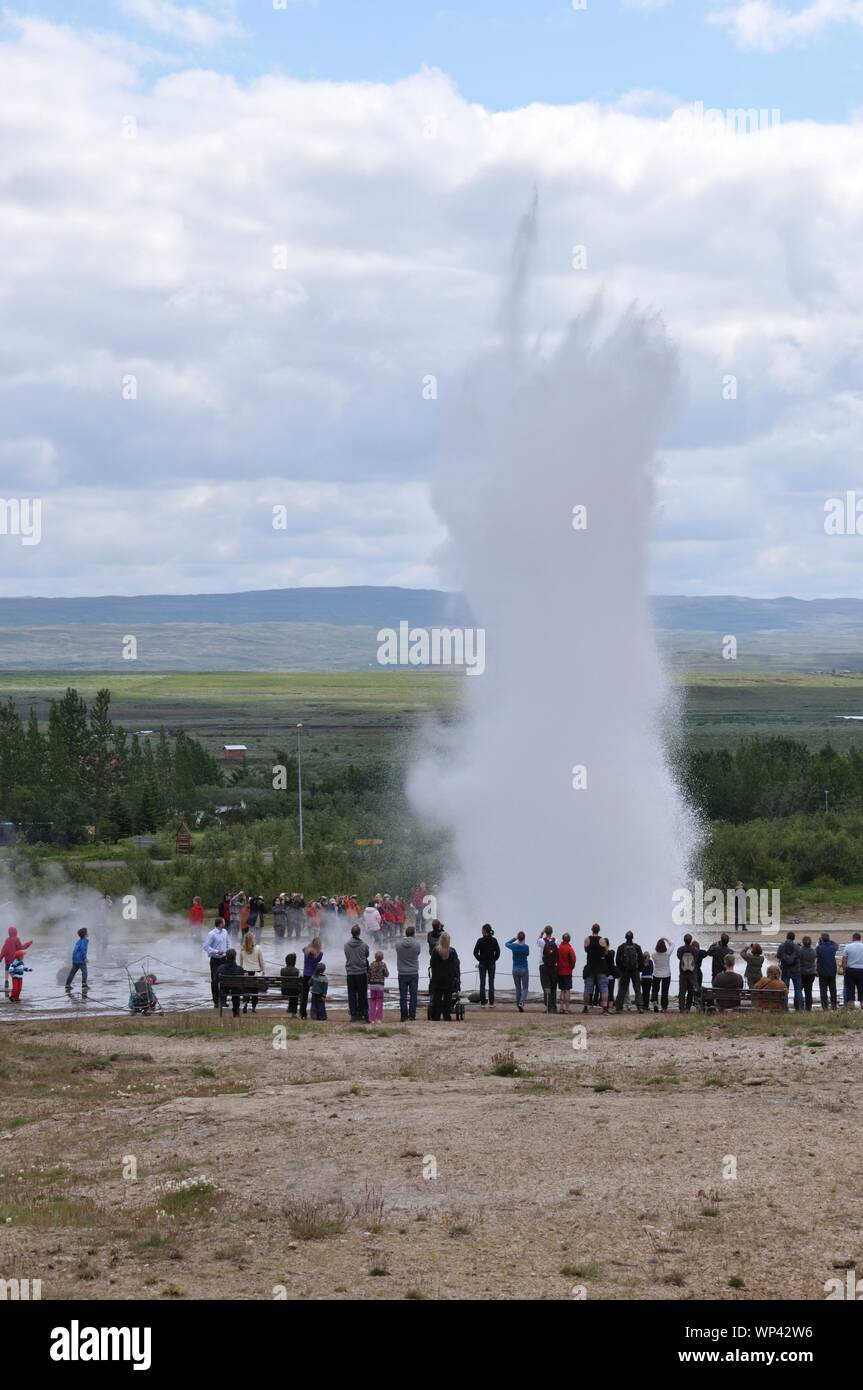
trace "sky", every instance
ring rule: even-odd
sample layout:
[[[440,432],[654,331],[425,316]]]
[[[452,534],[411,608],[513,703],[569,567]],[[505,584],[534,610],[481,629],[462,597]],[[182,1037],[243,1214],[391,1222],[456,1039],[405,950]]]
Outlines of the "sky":
[[[823,596],[858,594],[861,536],[825,534],[824,503],[863,486],[861,366],[863,203],[863,0],[589,0],[583,9],[566,0],[472,0],[441,7],[400,0],[242,0],[185,5],[169,0],[66,1],[5,7],[0,26],[0,282],[0,499],[40,499],[41,542],[0,533],[0,584],[7,595],[225,591],[316,584],[458,585],[429,495],[447,406],[473,356],[488,342],[514,230],[536,189],[541,217],[527,327],[538,343],[550,342],[600,293],[611,311],[635,301],[660,313],[679,354],[680,390],[661,453],[650,579],[653,592]],[[757,112],[757,130],[741,131],[735,111]],[[284,507],[285,529],[272,528],[273,507]]]

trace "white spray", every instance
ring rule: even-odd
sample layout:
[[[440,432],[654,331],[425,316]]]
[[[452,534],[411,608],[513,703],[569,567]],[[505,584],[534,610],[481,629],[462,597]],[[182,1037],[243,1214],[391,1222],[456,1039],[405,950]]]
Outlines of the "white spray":
[[[453,730],[440,731],[410,778],[411,799],[422,816],[452,833],[453,860],[440,893],[441,912],[463,955],[488,920],[501,940],[523,928],[531,945],[545,923],[570,931],[580,959],[583,934],[598,920],[614,944],[628,927],[651,950],[659,934],[671,936],[672,892],[685,884],[698,829],[670,771],[665,741],[674,710],[658,659],[646,597],[647,544],[653,509],[654,453],[676,383],[676,364],[660,322],[633,309],[608,328],[598,304],[576,321],[552,352],[526,354],[519,314],[536,209],[521,226],[498,346],[486,354],[466,380],[434,491],[434,504],[450,535],[462,584],[478,624],[486,629],[486,671],[481,677],[464,681],[461,717]]]

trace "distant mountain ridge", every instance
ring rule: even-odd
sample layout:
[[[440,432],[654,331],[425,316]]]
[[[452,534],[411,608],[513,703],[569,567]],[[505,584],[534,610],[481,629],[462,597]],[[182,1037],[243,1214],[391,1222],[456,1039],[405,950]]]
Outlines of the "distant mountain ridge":
[[[109,671],[128,668],[124,656],[126,635],[136,636],[136,669],[150,671],[360,671],[379,668],[377,632],[405,621],[419,628],[471,626],[473,621],[464,595],[444,591],[390,587],[360,586],[335,588],[300,588],[217,594],[0,599],[0,671]],[[660,652],[673,666],[692,672],[731,672],[723,638],[732,634],[738,643],[735,671],[776,671],[863,670],[863,599],[820,600],[658,596],[650,600]]]
[[[293,588],[218,594],[0,598],[0,629],[89,624],[135,624],[208,623],[226,625],[270,623],[308,623],[366,627],[396,626],[403,619],[417,626],[465,624],[472,620],[465,596],[455,592],[390,586],[345,586]],[[730,633],[814,630],[825,624],[863,628],[863,599],[847,598],[804,600],[792,597],[769,599],[715,595],[700,597],[657,595],[649,599],[656,627],[663,630]]]

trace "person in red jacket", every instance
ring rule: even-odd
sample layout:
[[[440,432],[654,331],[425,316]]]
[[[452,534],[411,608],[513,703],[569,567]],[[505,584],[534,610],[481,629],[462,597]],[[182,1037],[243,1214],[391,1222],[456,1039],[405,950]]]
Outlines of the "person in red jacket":
[[[199,938],[204,919],[204,910],[201,898],[197,896],[193,898],[193,903],[188,915],[188,919],[189,925],[192,930],[193,938],[197,940]]]
[[[576,953],[571,944],[571,938],[569,933],[563,933],[558,953],[558,987],[560,999],[560,1013],[571,1013],[570,1002],[572,986],[572,978],[576,962]]]
[[[32,941],[22,942],[18,934],[17,928],[13,926],[8,929],[7,937],[0,948],[0,958],[3,962],[4,968],[4,993],[9,996],[9,974],[12,963],[19,952],[24,952],[32,945]]]

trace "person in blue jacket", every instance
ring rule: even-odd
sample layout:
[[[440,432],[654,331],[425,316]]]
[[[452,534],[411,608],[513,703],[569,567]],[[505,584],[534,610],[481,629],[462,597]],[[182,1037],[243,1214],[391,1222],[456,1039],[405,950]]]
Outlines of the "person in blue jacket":
[[[73,949],[72,960],[72,966],[67,977],[65,986],[66,992],[71,992],[71,984],[79,970],[82,977],[82,994],[88,992],[88,972],[87,961],[89,942],[87,929],[82,927],[77,932],[78,938]]]
[[[828,933],[824,932],[820,937],[816,950],[816,966],[819,985],[821,1010],[837,1009],[837,967],[836,963],[837,943],[832,942]]]
[[[512,972],[518,1010],[523,1013],[528,994],[529,973],[528,964],[529,948],[523,931],[519,931],[516,937],[506,942],[506,947],[511,950],[513,958]]]

